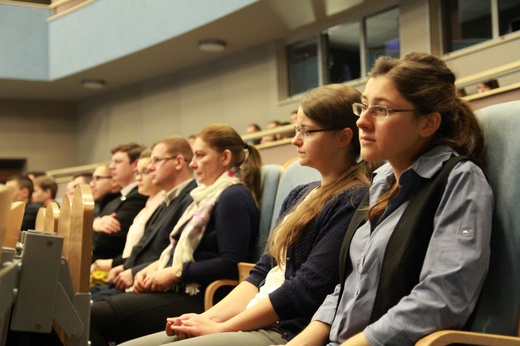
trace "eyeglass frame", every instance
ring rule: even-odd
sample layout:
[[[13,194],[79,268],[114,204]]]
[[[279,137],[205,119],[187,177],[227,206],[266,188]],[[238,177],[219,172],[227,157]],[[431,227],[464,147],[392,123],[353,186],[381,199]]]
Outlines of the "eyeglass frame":
[[[147,169],[145,169],[141,171],[136,171],[135,170],[134,175],[137,179],[140,175],[143,178],[149,174],[151,172]]]
[[[176,154],[178,155],[172,155],[160,157],[156,157],[150,158],[150,162],[149,165],[153,165],[153,166],[157,165],[157,163],[168,160],[174,159],[178,157],[180,155]]]
[[[357,116],[360,117],[364,112],[369,111],[372,116],[376,118],[386,118],[391,114],[395,112],[403,112],[416,111],[416,109],[391,109],[384,105],[374,105],[369,107],[369,106],[362,103],[357,103],[357,102],[352,104],[353,113]],[[374,108],[378,108],[386,110],[386,115],[380,115],[376,114],[373,109],[376,109]],[[360,107],[363,111],[358,114],[356,111],[356,107]]]
[[[320,132],[331,131],[336,131],[343,130],[343,128],[331,128],[319,129],[309,130],[298,126],[294,126],[295,136],[299,133],[305,138],[309,136],[310,133]]]
[[[112,176],[103,176],[95,175],[97,176],[92,176],[92,181],[95,182],[96,182],[103,179],[112,179]]]

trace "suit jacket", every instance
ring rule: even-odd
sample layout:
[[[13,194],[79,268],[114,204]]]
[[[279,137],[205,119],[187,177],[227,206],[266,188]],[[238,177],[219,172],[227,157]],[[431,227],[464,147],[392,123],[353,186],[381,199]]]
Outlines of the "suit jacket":
[[[157,260],[162,252],[170,244],[169,235],[186,209],[193,201],[190,192],[198,185],[193,179],[167,207],[165,203],[161,204],[152,216],[147,224],[143,235],[139,243],[134,246],[131,254],[125,261],[123,265],[125,269],[132,268],[133,275],[151,263]]]
[[[92,261],[99,259],[108,259],[116,257],[122,253],[126,240],[127,232],[135,217],[145,205],[148,197],[140,194],[139,195],[137,186],[129,192],[126,197],[122,197],[116,198],[106,204],[100,213],[100,217],[116,212],[116,219],[121,223],[121,229],[118,233],[109,234],[102,232],[94,232]]]
[[[23,231],[30,230],[34,230],[35,228],[35,223],[37,215],[38,212],[40,207],[42,207],[43,206],[39,203],[35,203],[29,202],[31,203],[26,204],[22,222],[21,229]]]

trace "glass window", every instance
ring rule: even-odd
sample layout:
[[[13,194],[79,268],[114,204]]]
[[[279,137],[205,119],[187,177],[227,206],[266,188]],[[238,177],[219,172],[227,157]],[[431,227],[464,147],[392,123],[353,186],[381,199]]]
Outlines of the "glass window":
[[[399,27],[399,12],[397,8],[366,18],[365,24],[366,36],[366,64],[368,70],[377,58],[384,55],[399,58],[400,54]]]
[[[361,35],[360,26],[360,22],[344,24],[335,26],[329,29],[324,33],[327,50],[326,80],[330,83],[340,83],[360,78],[361,76],[360,49],[360,39]]]
[[[498,0],[499,18],[499,34],[504,35],[516,31],[520,30],[520,0]]]
[[[451,52],[473,45],[492,38],[491,0],[443,0],[445,31],[445,53]]]
[[[317,37],[299,42],[289,46],[287,50],[289,82],[289,96],[290,96],[304,92],[319,85],[318,60],[318,52]]]

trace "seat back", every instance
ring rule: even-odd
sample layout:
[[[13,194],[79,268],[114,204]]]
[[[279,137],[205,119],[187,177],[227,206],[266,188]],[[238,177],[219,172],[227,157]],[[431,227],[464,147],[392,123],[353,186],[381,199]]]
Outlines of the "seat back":
[[[9,215],[7,219],[6,231],[4,240],[3,245],[4,247],[15,248],[19,238],[25,210],[25,202],[17,201],[11,203],[11,207]]]
[[[44,207],[40,207],[39,209],[36,217],[34,230],[39,231],[44,231],[45,219],[45,217],[47,209]]]
[[[260,223],[258,236],[256,245],[253,250],[253,252],[249,257],[249,262],[256,262],[262,254],[264,250],[266,241],[269,235],[271,228],[271,224],[276,196],[281,175],[282,175],[282,166],[275,164],[268,164],[262,166],[261,172],[262,176],[262,180],[260,208]]]
[[[517,181],[520,170],[520,100],[486,107],[478,111],[477,116],[481,121],[484,131],[486,140],[484,166],[483,167],[493,191],[495,204],[494,211],[493,228],[491,238],[491,255],[489,271],[478,303],[472,320],[468,327],[473,331],[513,336],[518,335],[518,327],[520,303],[520,213],[515,209],[520,203],[520,185]]]
[[[0,185],[0,246],[3,246],[6,232],[6,228],[7,224],[8,216],[10,212],[12,200],[15,190],[12,188],[4,185]]]
[[[52,201],[47,204],[46,208],[43,225],[43,231],[56,233],[58,228],[58,223],[60,211],[60,207],[59,206],[56,202]]]
[[[284,164],[284,169],[278,188],[275,202],[272,215],[273,215],[271,222],[271,229],[273,229],[279,216],[280,210],[283,202],[291,190],[295,188],[296,186],[320,180],[321,179],[321,175],[316,169],[305,166],[300,166],[298,158],[291,160]]]
[[[61,207],[60,209],[58,225],[57,232],[58,235],[64,238],[62,256],[67,259],[69,258],[70,240],[70,232],[71,212],[72,200],[73,196],[64,195],[62,199]]]
[[[68,242],[68,263],[72,281],[75,292],[89,293],[89,284],[91,257],[93,234],[94,206],[94,202],[91,190],[89,185],[81,183],[76,186],[70,213],[70,230]]]

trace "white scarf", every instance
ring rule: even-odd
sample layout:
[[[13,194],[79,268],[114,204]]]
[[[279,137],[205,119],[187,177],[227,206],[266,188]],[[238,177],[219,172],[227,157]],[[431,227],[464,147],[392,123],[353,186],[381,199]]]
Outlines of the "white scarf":
[[[166,267],[173,253],[173,258],[172,267],[182,267],[183,263],[194,261],[193,254],[200,242],[203,236],[213,208],[220,195],[227,187],[240,183],[239,179],[236,175],[235,171],[231,170],[223,173],[212,185],[208,186],[201,185],[190,192],[194,201],[186,210],[170,234],[170,244],[162,253],[159,259],[158,271]],[[195,295],[200,292],[198,283],[188,283],[186,286],[186,292],[190,295]],[[181,232],[178,242],[174,238]],[[172,289],[178,289],[178,285],[174,284]]]

